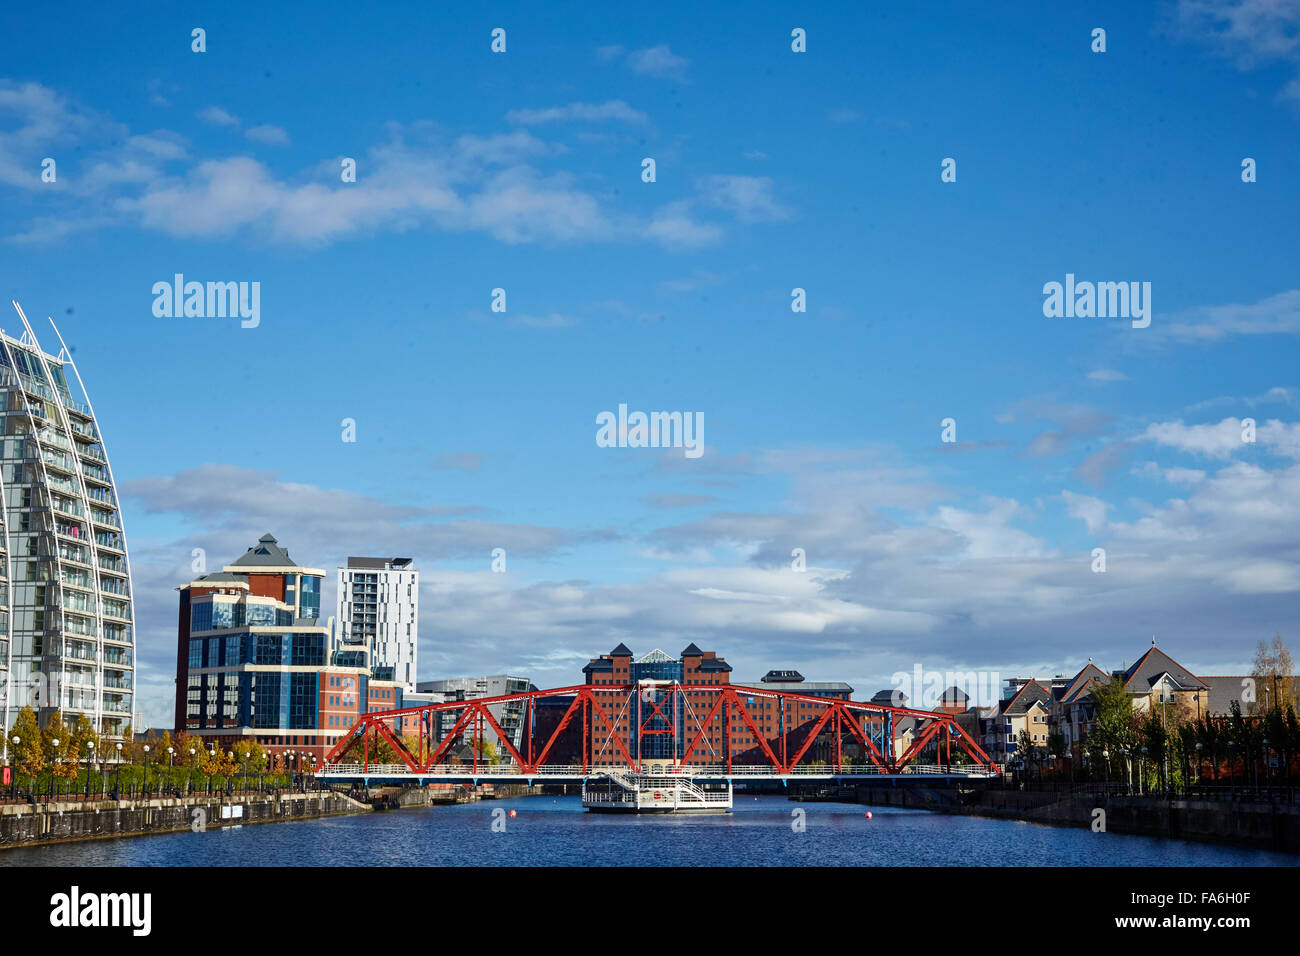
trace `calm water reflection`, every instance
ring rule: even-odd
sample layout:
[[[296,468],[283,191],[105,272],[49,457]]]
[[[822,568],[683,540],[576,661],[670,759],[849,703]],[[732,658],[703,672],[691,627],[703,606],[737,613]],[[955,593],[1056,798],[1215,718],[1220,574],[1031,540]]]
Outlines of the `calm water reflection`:
[[[1148,865],[1207,866],[1298,865],[1300,856],[985,819],[841,804],[793,804],[779,797],[737,795],[735,812],[722,816],[620,816],[584,814],[576,797],[535,797],[305,821],[0,851],[0,866],[362,865],[921,865]],[[502,833],[491,831],[494,809],[517,811]],[[806,831],[797,834],[791,828],[793,809],[806,810]]]

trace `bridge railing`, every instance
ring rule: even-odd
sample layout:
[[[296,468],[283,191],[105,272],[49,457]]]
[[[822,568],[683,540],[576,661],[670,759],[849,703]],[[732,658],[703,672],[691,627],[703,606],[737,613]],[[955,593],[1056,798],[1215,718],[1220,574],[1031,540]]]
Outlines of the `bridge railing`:
[[[580,765],[545,765],[532,772],[524,772],[515,764],[482,765],[478,768],[461,764],[432,766],[420,772],[413,771],[404,764],[370,764],[351,763],[330,765],[317,771],[317,777],[397,777],[408,778],[460,777],[467,778],[509,777],[521,780],[539,777],[567,777],[580,778],[600,775],[607,771],[624,774],[629,773],[629,768],[584,768]],[[794,766],[788,775],[779,773],[775,768],[761,765],[735,765],[728,771],[724,764],[691,766],[681,770],[680,775],[690,777],[835,777],[892,775],[873,764],[844,767],[838,770],[830,766]],[[897,775],[960,775],[976,777],[994,776],[995,772],[974,764],[935,765],[931,764],[909,764],[897,771]]]

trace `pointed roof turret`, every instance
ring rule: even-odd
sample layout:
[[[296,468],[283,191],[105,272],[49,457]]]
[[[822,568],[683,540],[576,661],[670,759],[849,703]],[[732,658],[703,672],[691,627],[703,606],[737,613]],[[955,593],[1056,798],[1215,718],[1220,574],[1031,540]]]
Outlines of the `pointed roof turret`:
[[[286,549],[279,546],[275,537],[268,532],[262,536],[254,546],[249,548],[245,554],[231,564],[233,566],[293,567],[294,563]]]

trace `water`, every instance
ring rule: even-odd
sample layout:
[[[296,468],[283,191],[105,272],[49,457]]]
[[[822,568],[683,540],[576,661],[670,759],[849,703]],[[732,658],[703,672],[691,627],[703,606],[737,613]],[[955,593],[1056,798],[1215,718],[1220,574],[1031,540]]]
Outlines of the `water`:
[[[584,813],[577,797],[529,797],[225,829],[0,850],[0,866],[357,865],[831,865],[871,866],[902,865],[1213,866],[1298,865],[1300,856],[1239,848],[1042,826],[1008,821],[936,814],[923,811],[818,803],[792,803],[781,797],[737,795],[734,813],[708,816],[628,816]],[[518,811],[501,833],[491,829],[495,809]],[[792,809],[806,810],[806,831],[798,834],[791,829]]]

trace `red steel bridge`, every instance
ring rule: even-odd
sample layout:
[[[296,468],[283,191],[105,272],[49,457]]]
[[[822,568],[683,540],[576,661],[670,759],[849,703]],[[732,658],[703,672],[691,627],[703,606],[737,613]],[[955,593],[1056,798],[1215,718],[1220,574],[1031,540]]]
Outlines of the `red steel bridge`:
[[[642,681],[627,686],[583,685],[374,712],[362,716],[327,755],[315,774],[321,779],[370,783],[519,782],[578,780],[605,772],[676,773],[695,779],[842,779],[917,774],[950,777],[991,777],[1002,772],[950,714],[772,690],[757,686]],[[572,698],[552,728],[538,726],[539,701]],[[492,711],[504,713],[504,704],[524,713],[517,735],[506,731]],[[494,742],[499,758],[490,761],[481,756],[479,741]],[[911,733],[897,735],[903,721]],[[454,717],[450,731],[439,732]]]

